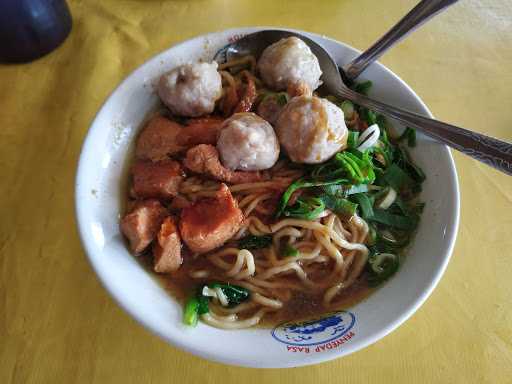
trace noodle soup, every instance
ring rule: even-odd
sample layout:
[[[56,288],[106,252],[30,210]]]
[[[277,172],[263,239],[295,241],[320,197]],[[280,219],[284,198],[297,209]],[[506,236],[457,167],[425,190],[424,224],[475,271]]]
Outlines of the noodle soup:
[[[344,100],[339,100],[316,90],[319,78],[293,78],[299,71],[286,72],[286,66],[263,64],[287,57],[290,65],[315,65],[315,58],[304,43],[296,39],[271,46],[261,58],[247,57],[221,65],[181,67],[162,76],[158,93],[167,107],[145,124],[137,140],[128,195],[127,212],[121,221],[121,228],[135,254],[143,254],[171,292],[184,305],[183,322],[192,326],[200,319],[211,326],[228,329],[238,329],[259,325],[268,326],[282,321],[297,320],[348,307],[363,299],[398,270],[402,252],[411,240],[424,206],[416,200],[425,176],[410,158],[406,146],[415,146],[415,131],[409,128],[399,137],[382,116]],[[371,82],[356,84],[355,91],[367,93]],[[206,84],[212,87],[206,93],[197,91]],[[283,87],[279,82],[288,76],[291,80]]]

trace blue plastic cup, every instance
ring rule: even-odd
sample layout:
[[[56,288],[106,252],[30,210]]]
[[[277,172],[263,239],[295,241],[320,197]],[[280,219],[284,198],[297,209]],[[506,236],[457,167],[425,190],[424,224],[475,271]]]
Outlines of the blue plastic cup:
[[[0,62],[26,62],[34,60],[54,50],[63,42],[71,31],[72,19],[66,0],[0,0]]]

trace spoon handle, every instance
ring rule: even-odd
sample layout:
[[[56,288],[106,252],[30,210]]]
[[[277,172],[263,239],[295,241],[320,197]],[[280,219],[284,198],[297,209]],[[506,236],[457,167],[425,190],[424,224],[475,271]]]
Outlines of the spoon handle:
[[[389,49],[404,38],[410,33],[434,16],[456,2],[458,0],[423,0],[418,4],[393,27],[381,38],[360,55],[347,64],[342,67],[345,76],[345,80],[351,81],[358,77],[366,68],[369,65],[376,60]]]
[[[380,113],[388,117],[396,119],[405,125],[416,128],[431,137],[473,158],[509,175],[512,175],[512,144],[492,137],[481,134],[432,119],[370,99],[347,88],[341,88],[337,94],[342,98],[349,99],[355,103]]]

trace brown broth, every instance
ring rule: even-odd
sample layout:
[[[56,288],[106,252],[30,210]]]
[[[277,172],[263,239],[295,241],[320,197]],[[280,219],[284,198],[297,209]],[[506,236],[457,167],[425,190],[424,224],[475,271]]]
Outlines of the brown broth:
[[[257,327],[271,328],[284,322],[293,321],[302,321],[330,312],[338,310],[345,310],[366,299],[375,289],[367,285],[365,272],[355,283],[336,297],[336,305],[328,308],[323,307],[323,293],[311,294],[304,292],[294,292],[291,299],[284,303],[283,308],[276,312],[267,313]],[[153,273],[151,252],[147,252],[139,257],[140,262],[176,300],[183,306],[188,297],[194,294],[201,285],[215,281],[229,282],[222,276],[221,271],[208,262],[204,256],[200,256],[195,259],[184,249],[184,262],[178,271],[165,275]],[[208,278],[196,279],[189,277],[189,271],[204,269],[213,272]],[[235,285],[237,281],[229,281]]]

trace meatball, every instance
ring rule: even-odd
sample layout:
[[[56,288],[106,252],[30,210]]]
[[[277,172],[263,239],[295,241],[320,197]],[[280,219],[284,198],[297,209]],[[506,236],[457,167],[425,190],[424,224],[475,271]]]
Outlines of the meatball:
[[[158,93],[163,103],[176,115],[191,117],[195,117],[211,113],[214,109],[216,101],[221,97],[222,91],[221,77],[217,70],[217,62],[210,63],[195,63],[182,65],[162,75],[160,78],[158,86]]]
[[[219,152],[222,164],[227,168],[233,170],[252,171],[268,169],[274,165],[278,158],[279,154],[279,144],[273,128],[269,123],[253,113],[237,113],[224,122],[217,143],[217,148]]]
[[[284,108],[280,114],[276,126],[276,131],[280,141],[292,161],[299,163],[315,164],[324,162],[346,146],[348,131],[345,124],[343,111],[334,104],[323,98],[302,96],[293,98]]]
[[[270,87],[276,90],[285,90],[291,85],[300,86],[301,88],[308,87],[312,93],[321,83],[320,78],[322,72],[317,57],[313,54],[308,46],[303,41],[296,37],[290,37],[281,40],[267,47],[263,52],[258,62],[258,68],[263,81]]]

